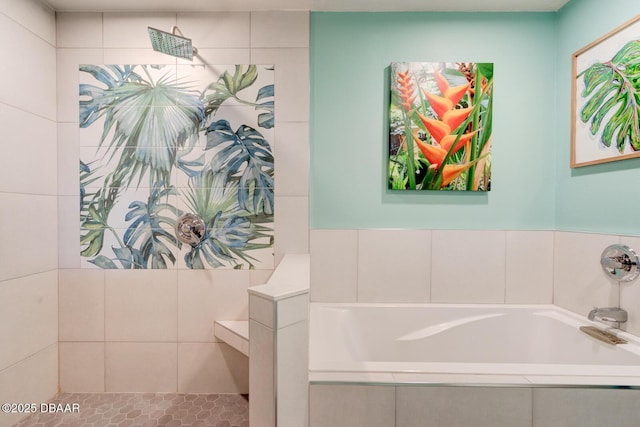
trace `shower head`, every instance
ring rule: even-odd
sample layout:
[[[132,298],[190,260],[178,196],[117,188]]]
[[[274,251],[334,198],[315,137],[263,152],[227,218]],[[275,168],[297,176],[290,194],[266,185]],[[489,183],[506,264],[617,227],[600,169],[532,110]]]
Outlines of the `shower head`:
[[[170,33],[150,27],[148,27],[148,32],[151,40],[152,46],[154,50],[162,53],[181,58],[192,60],[194,55],[197,55],[197,49],[192,44],[192,40],[184,37],[183,35],[177,26],[173,26]]]

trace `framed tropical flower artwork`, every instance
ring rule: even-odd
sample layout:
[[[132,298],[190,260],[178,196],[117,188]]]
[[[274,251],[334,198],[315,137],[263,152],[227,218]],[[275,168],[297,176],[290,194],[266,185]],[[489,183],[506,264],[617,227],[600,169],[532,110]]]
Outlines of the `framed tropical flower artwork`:
[[[393,62],[390,67],[390,89],[388,167],[388,190],[484,191],[491,190],[491,161],[493,90],[493,63],[447,62]]]
[[[613,30],[573,54],[572,61],[572,91],[571,164],[572,168],[632,158],[640,156],[640,15]]]

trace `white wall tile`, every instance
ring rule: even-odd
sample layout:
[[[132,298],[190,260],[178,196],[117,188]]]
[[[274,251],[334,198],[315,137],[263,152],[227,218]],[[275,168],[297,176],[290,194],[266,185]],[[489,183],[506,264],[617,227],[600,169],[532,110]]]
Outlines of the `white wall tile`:
[[[344,385],[323,385],[311,384],[309,391],[309,418],[311,427],[395,427],[395,386],[378,386],[364,385],[360,386]],[[424,422],[424,418],[420,421]]]
[[[251,63],[256,64],[275,64],[275,86],[276,90],[275,101],[275,115],[276,123],[285,122],[309,122],[310,85],[309,71],[309,48],[291,48],[257,49],[251,48]]]
[[[62,269],[58,271],[59,307],[59,341],[105,341],[105,276],[104,271],[100,270],[75,269],[71,270]]]
[[[300,254],[309,253],[309,214],[308,197],[288,196],[275,196],[274,204],[275,204],[274,222],[275,226],[275,262],[277,265],[285,254]]]
[[[4,44],[3,56],[12,60],[4,60],[0,69],[0,81],[12,83],[3,85],[0,94],[0,102],[2,102],[53,121],[56,121],[56,75],[54,71],[56,67],[56,52],[55,47],[18,24],[0,13],[0,39],[12,41]]]
[[[432,233],[432,258],[431,301],[438,303],[503,303],[505,291],[505,231],[479,231],[435,230]]]
[[[274,328],[275,322],[275,302],[270,299],[259,296],[250,293],[249,298],[249,311],[250,319],[260,323],[269,328]]]
[[[309,306],[309,296],[307,292],[296,296],[281,299],[276,302],[277,306],[277,330],[298,323],[308,320]]]
[[[56,148],[56,122],[31,114],[16,108],[0,104],[0,124],[2,144],[0,144],[0,192],[10,192],[35,194],[56,195],[57,189],[57,171],[55,159],[57,155]]]
[[[431,232],[427,230],[358,230],[358,302],[429,302],[429,296],[431,261]]]
[[[311,286],[310,290],[311,302],[355,302],[357,298],[357,266],[358,234],[357,230],[336,230],[316,229],[310,231],[311,275]]]
[[[619,287],[617,283],[606,277],[600,265],[601,252],[610,244],[619,243],[619,237],[609,235],[567,232],[556,232],[554,239],[554,304],[585,316],[594,307],[618,306],[619,302]]]
[[[58,344],[56,343],[47,347],[30,357],[4,370],[0,370],[0,402],[19,403],[37,403],[46,402],[53,398],[58,390]],[[26,414],[1,414],[0,419],[0,426],[8,427],[13,425]]]
[[[439,426],[474,427],[478,426],[505,427],[531,427],[532,409],[532,392],[529,388],[485,387],[397,387],[397,427],[416,427],[425,425],[424,421],[428,419],[430,425]],[[551,423],[546,426],[560,425]]]
[[[251,53],[249,48],[204,48],[202,49],[198,47],[198,51],[197,56],[194,56],[193,60],[178,58],[177,65],[208,64],[214,65],[217,64],[249,64],[250,62]]]
[[[105,275],[105,332],[107,341],[164,342],[177,342],[177,270],[136,270],[132,271],[114,270],[106,270]]]
[[[640,418],[640,390],[591,389],[533,388],[533,427],[566,426],[597,427],[603,426],[636,427]]]
[[[36,353],[58,341],[58,328],[57,324],[58,306],[57,272],[53,270],[45,273],[30,275],[0,283],[0,336],[3,344],[0,348],[0,369],[5,368],[27,357]]]
[[[152,27],[167,32],[171,32],[171,27],[176,25],[176,14],[170,13],[118,13],[103,13],[104,42],[103,46],[106,48],[150,48],[151,44],[147,28]],[[134,63],[142,63],[138,61]]]
[[[215,342],[213,327],[216,320],[248,320],[248,296],[247,291],[250,281],[250,274],[248,270],[178,270],[178,342]]]
[[[38,0],[3,0],[0,4],[0,13],[6,15],[53,46],[56,46],[56,17],[54,11]]]
[[[266,284],[273,272],[273,270],[250,270],[250,286],[254,286]]]
[[[276,136],[276,140],[274,144],[275,174],[275,194],[279,196],[309,196],[309,164],[310,160],[309,127],[308,123],[304,122],[296,123],[283,122],[277,124]]]
[[[289,12],[271,11],[265,12],[251,12],[251,47],[256,48],[305,47],[309,47],[309,12],[305,11],[293,11]]]
[[[537,304],[535,303],[550,304],[553,300],[553,231],[506,231],[506,303]]]
[[[81,264],[80,245],[79,196],[59,196],[58,201],[58,267],[67,269],[80,268]]]
[[[202,48],[246,48],[250,47],[250,14],[247,12],[227,12],[205,13],[200,12],[196,13],[177,13],[177,25],[186,38],[192,39],[192,44],[199,50]],[[162,29],[168,33],[171,29]]]
[[[277,385],[278,389],[277,404],[278,424],[284,426],[306,426],[308,421],[308,322],[304,321],[278,330],[277,345],[278,364],[277,375]]]
[[[175,57],[158,52],[149,47],[144,47],[140,48],[109,48],[104,50],[104,64],[154,64],[175,65],[177,62]]]
[[[57,128],[57,188],[59,196],[72,196],[79,197],[79,160],[80,156],[79,149],[79,129],[77,123],[58,123]]]
[[[624,283],[620,283],[620,307],[626,310],[629,316],[628,321],[626,324],[621,325],[621,328],[635,335],[640,336],[640,278],[633,280],[635,281]],[[621,236],[621,244],[627,245],[638,254],[640,254],[640,237]]]
[[[0,281],[45,271],[57,269],[57,201],[55,196],[47,196],[0,193],[0,233],[3,237],[0,241]]]
[[[249,386],[249,394],[256,397],[250,399],[250,409],[249,413],[251,426],[262,427],[276,427],[275,420],[274,367],[274,341],[273,330],[253,320],[249,320],[250,348],[250,353],[249,361],[251,376],[251,380]],[[250,354],[255,354],[252,358]]]
[[[102,13],[78,13],[56,12],[57,48],[102,48],[103,42]]]
[[[79,88],[80,76],[79,65],[92,64],[103,64],[103,51],[100,49],[62,49],[58,48],[56,53],[57,57],[56,69],[57,79],[56,84],[58,96],[57,97],[57,114],[58,122],[75,123],[78,127],[79,119]],[[70,144],[78,139],[71,141],[60,141],[59,144]]]
[[[178,348],[178,393],[220,393],[245,394],[249,392],[249,361],[246,356],[224,343],[179,343]]]
[[[66,393],[74,393],[105,392],[105,344],[102,342],[78,342],[68,343],[62,342],[59,348],[60,391]]]
[[[105,354],[105,386],[106,392],[177,392],[177,343],[129,343],[107,342]]]

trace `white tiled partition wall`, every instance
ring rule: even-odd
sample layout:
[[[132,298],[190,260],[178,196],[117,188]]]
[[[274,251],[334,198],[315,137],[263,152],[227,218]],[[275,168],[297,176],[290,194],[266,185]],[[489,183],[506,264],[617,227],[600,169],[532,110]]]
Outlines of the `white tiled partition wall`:
[[[57,173],[55,161],[56,153],[56,38],[54,13],[33,0],[5,0],[0,3],[0,45],[4,54],[0,71],[0,234],[0,341],[0,402],[44,402],[54,396],[58,388],[58,331],[57,322],[58,302],[57,279]],[[25,414],[17,412],[0,414],[0,426],[10,426]]]
[[[189,270],[180,262],[166,270],[105,270],[80,268],[78,222],[78,160],[80,152],[78,130],[78,65],[83,64],[187,64],[191,62],[153,52],[147,32],[149,26],[169,31],[174,24],[188,37],[192,38],[199,54],[193,63],[222,64],[275,64],[275,139],[273,143],[275,163],[275,263],[279,262],[285,253],[308,253],[309,75],[309,14],[305,12],[236,12],[230,13],[126,13],[57,13],[58,169],[59,216],[60,354],[60,389],[69,392],[123,392],[134,391],[212,393],[248,393],[248,362],[245,356],[215,338],[213,331],[214,320],[248,320],[248,287],[266,282],[272,270]]]
[[[628,284],[619,284],[606,276],[600,265],[600,257],[603,250],[611,244],[622,243],[640,251],[640,237],[557,231],[473,230],[387,230],[380,229],[346,230],[312,229],[311,234],[311,302],[376,302],[554,304],[585,316],[594,307],[619,306],[629,311],[629,321],[623,326],[629,332],[640,336],[640,279]]]

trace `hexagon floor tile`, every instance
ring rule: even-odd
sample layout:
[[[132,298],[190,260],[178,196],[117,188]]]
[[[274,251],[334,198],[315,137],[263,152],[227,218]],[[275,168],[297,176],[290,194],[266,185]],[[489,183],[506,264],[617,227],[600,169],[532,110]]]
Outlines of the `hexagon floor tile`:
[[[249,427],[249,408],[247,395],[219,394],[134,393],[62,393],[50,401],[52,411],[34,413],[21,421],[13,427],[143,427],[159,426],[176,427],[180,426],[201,427]]]

